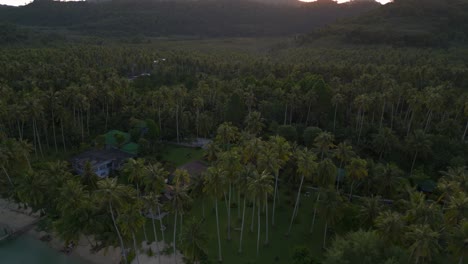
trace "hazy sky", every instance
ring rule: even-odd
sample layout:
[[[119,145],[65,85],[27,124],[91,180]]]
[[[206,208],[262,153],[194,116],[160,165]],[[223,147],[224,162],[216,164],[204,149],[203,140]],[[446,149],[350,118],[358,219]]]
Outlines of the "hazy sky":
[[[17,6],[26,4],[32,1],[33,0],[0,0],[0,4],[9,5]],[[379,2],[383,3],[387,3],[391,1],[392,0],[376,0]],[[306,2],[311,2],[316,0],[300,0]],[[349,1],[347,0],[338,0],[339,3]]]

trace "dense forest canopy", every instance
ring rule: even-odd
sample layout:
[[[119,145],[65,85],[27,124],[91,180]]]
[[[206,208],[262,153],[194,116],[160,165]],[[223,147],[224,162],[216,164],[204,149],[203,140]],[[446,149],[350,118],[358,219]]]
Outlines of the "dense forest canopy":
[[[138,242],[164,241],[167,246],[148,253],[159,256],[180,250],[188,263],[235,263],[264,261],[300,264],[382,263],[463,263],[467,258],[468,218],[468,49],[464,44],[465,1],[409,0],[383,6],[366,15],[343,21],[305,36],[290,38],[157,38],[161,35],[185,34],[215,36],[266,36],[297,33],[292,27],[305,22],[311,10],[329,10],[336,15],[345,10],[360,13],[361,7],[323,3],[283,8],[248,2],[146,2],[112,1],[99,4],[38,2],[25,7],[0,10],[7,23],[1,26],[0,75],[0,196],[42,213],[41,227],[68,243],[85,237],[95,250],[117,246],[122,249],[122,263],[137,258],[142,251]],[[110,178],[99,179],[89,164],[79,176],[68,163],[72,156],[90,150],[104,150],[108,130],[128,131],[128,138],[139,145],[141,151]],[[213,140],[204,150],[192,150],[177,157],[187,160],[193,152],[200,151],[198,162],[208,167],[202,175],[194,176],[175,162],[165,159],[165,148],[188,143],[195,137]],[[161,210],[168,214],[157,229],[153,215]],[[160,202],[166,191],[170,193],[171,201]],[[421,28],[416,35],[407,33],[407,28]]]
[[[38,1],[23,7],[0,9],[0,21],[28,26],[61,29],[84,34],[96,34],[109,36],[136,35],[156,36],[179,35],[220,37],[221,36],[268,36],[291,35],[310,32],[314,28],[322,26],[343,18],[355,16],[376,8],[381,4],[371,2],[339,5],[335,3],[328,4],[312,3],[295,6],[272,5],[250,1],[213,1],[209,0],[195,1],[151,1],[141,0],[137,1],[115,0],[101,3],[72,2]]]

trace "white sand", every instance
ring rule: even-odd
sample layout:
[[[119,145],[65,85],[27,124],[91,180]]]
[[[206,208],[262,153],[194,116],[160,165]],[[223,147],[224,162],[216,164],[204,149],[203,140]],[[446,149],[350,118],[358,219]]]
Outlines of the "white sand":
[[[141,246],[139,257],[140,264],[150,264],[158,263],[159,259],[157,253],[157,251],[156,242],[151,243],[153,244],[148,245],[144,241]],[[161,264],[175,264],[174,254],[168,255],[161,254],[160,258],[161,262]],[[176,254],[178,264],[183,264],[183,257],[182,255],[178,250]],[[162,242],[158,243],[160,251],[163,251],[168,245]],[[151,246],[152,252],[155,254],[151,257],[150,258],[146,253]],[[137,264],[137,262],[136,257],[132,262],[131,264]]]

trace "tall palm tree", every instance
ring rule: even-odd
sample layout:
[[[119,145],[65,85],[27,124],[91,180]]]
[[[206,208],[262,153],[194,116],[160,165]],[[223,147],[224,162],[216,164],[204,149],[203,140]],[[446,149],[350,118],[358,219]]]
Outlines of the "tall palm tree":
[[[459,258],[459,264],[463,264],[464,263],[464,259],[468,258],[468,220],[464,220],[459,224],[452,228],[449,232],[449,242],[448,249]]]
[[[230,148],[230,144],[238,138],[238,128],[232,125],[232,124],[228,122],[220,125],[217,130],[217,134],[216,138],[222,145],[224,149],[224,150],[228,150]]]
[[[323,193],[322,199],[319,204],[319,210],[322,216],[324,217],[325,221],[323,248],[326,248],[327,235],[327,231],[329,226],[334,226],[339,220],[342,216],[343,200],[339,193],[334,190],[334,188],[330,188]]]
[[[232,185],[238,178],[242,167],[240,162],[240,158],[235,149],[231,149],[231,150],[223,153],[220,158],[220,164],[223,168],[228,182],[228,199],[227,203],[228,223],[227,232],[228,230],[228,240],[231,240],[231,204],[232,190],[233,186]]]
[[[317,199],[314,206],[314,210],[311,227],[309,232],[312,233],[315,224],[316,216],[321,194],[321,188],[331,188],[335,182],[337,173],[337,169],[333,162],[327,158],[318,163],[317,168],[317,177],[314,179],[316,184],[318,187]]]
[[[208,195],[212,196],[215,202],[216,222],[217,226],[218,246],[218,261],[222,263],[222,258],[221,245],[219,225],[218,206],[218,200],[223,194],[225,190],[226,186],[226,173],[223,168],[217,166],[213,167],[209,167],[207,171],[205,177],[205,186],[204,190]]]
[[[202,223],[203,222],[191,217],[184,225],[181,232],[179,236],[180,244],[181,249],[185,256],[193,263],[199,263],[202,257],[206,255],[206,247],[208,240],[207,234],[204,230]]]
[[[379,155],[379,159],[381,160],[383,158],[384,154],[390,151],[398,143],[398,140],[392,129],[388,128],[381,128],[378,133],[373,136],[373,139],[372,144],[374,148]]]
[[[338,106],[344,102],[344,96],[342,94],[338,93],[332,97],[332,103],[335,107],[334,115],[333,128],[334,133],[336,129],[336,120],[338,108]]]
[[[420,130],[416,130],[410,135],[406,137],[406,144],[410,150],[414,153],[413,159],[410,172],[411,176],[417,159],[418,155],[424,155],[430,152],[431,148],[431,142],[428,136],[429,135],[426,135],[424,131]]]
[[[324,156],[326,153],[327,155],[329,150],[335,147],[335,145],[333,143],[334,139],[334,135],[328,132],[321,132],[314,140],[316,148],[317,148],[319,153],[320,153],[322,161],[324,158]]]
[[[456,192],[450,197],[448,205],[446,209],[445,215],[447,219],[447,222],[451,223],[458,224],[462,221],[468,217],[468,196],[463,192],[460,191]]]
[[[140,263],[139,259],[139,255],[136,237],[135,235],[137,231],[145,224],[145,218],[141,215],[142,203],[141,199],[134,199],[133,201],[129,202],[128,206],[124,206],[121,210],[121,213],[117,216],[117,221],[120,227],[121,227],[122,235],[129,237],[133,240],[133,247],[135,254],[135,258],[138,264]]]
[[[360,205],[359,210],[359,216],[361,220],[361,224],[362,226],[366,226],[370,228],[373,226],[375,220],[379,215],[383,207],[381,201],[381,197],[379,196],[373,196],[371,197],[365,197]]]
[[[249,164],[245,166],[241,173],[237,184],[239,189],[240,190],[244,190],[243,205],[242,214],[242,218],[240,234],[239,250],[237,251],[242,254],[242,246],[243,234],[245,222],[245,216],[246,202],[247,196],[251,196],[247,191],[248,183],[250,178],[255,178],[257,173],[258,173],[256,169],[252,164]]]
[[[115,230],[119,239],[123,258],[125,263],[127,263],[126,252],[122,235],[118,226],[114,209],[118,210],[129,205],[125,205],[128,201],[136,196],[134,190],[128,186],[118,184],[116,179],[107,178],[98,182],[98,189],[95,193],[98,198],[96,199],[99,201],[105,206],[107,206],[112,219]]]
[[[159,242],[156,229],[155,220],[155,216],[154,211],[155,207],[159,207],[159,195],[156,194],[152,192],[146,194],[146,196],[142,197],[143,204],[143,208],[144,208],[150,212],[151,219],[153,228],[153,233],[156,244],[156,246],[158,257],[158,262],[161,263],[160,253]],[[159,219],[163,218],[159,214]]]
[[[164,192],[166,186],[165,181],[169,175],[169,174],[163,167],[159,162],[154,164],[150,164],[146,166],[146,171],[145,176],[143,180],[145,187],[145,192],[150,193],[159,194]],[[162,241],[165,242],[165,232],[163,226],[160,207],[159,200],[154,200],[156,207],[159,216],[160,228],[162,235]]]
[[[437,232],[432,230],[429,225],[412,225],[414,226],[409,226],[408,230],[405,234],[405,238],[409,247],[411,254],[411,258],[414,259],[416,264],[422,262],[422,263],[431,261],[433,256],[437,254],[440,249],[439,240],[440,234]]]
[[[355,152],[352,149],[352,147],[347,141],[340,143],[336,146],[336,148],[334,152],[334,158],[335,158],[340,162],[339,165],[339,170],[343,169],[343,166],[347,165],[347,164],[352,158],[356,156]],[[341,178],[337,178],[337,191],[339,188],[339,186]]]
[[[259,134],[263,129],[264,128],[263,119],[260,112],[254,111],[248,114],[244,122],[245,126],[245,130],[249,133],[255,136]]]
[[[273,190],[272,183],[273,185],[273,177],[265,171],[260,174],[256,174],[255,177],[249,180],[247,188],[249,193],[254,196],[257,204],[257,216],[258,220],[257,241],[257,257],[259,253],[260,235],[260,226],[261,228],[260,219],[260,213],[262,205],[263,200],[267,209],[268,207],[267,202],[268,196]],[[266,228],[266,244],[268,241],[268,225]],[[267,221],[268,224],[268,211],[266,211],[266,215]]]
[[[402,242],[402,238],[406,227],[406,224],[403,216],[396,212],[389,211],[385,211],[380,213],[378,217],[375,220],[375,225],[380,236],[387,241],[392,243],[399,244]]]
[[[130,158],[124,165],[122,169],[123,173],[128,177],[129,182],[134,183],[136,187],[137,196],[139,196],[141,191],[140,187],[143,183],[145,176],[147,172],[145,165],[145,160],[143,159],[136,159]]]
[[[297,159],[297,171],[301,176],[301,180],[297,194],[297,196],[289,227],[287,234],[288,236],[291,231],[292,225],[299,209],[300,198],[303,184],[304,180],[305,179],[309,180],[314,174],[317,168],[316,155],[311,151],[307,149],[302,150],[298,150],[296,153]]]
[[[270,138],[270,144],[266,145],[267,149],[269,146],[271,149],[266,151],[261,157],[267,157],[267,154],[270,150],[273,154],[273,159],[268,159],[267,163],[274,174],[275,178],[275,183],[273,200],[272,223],[273,227],[275,224],[275,216],[276,202],[279,195],[278,192],[278,188],[279,172],[280,168],[284,166],[289,159],[292,154],[290,145],[287,140],[279,136],[274,136]]]
[[[174,214],[174,223],[173,240],[173,244],[174,260],[177,264],[176,247],[176,240],[177,220],[178,216],[182,216],[189,203],[191,203],[191,198],[188,194],[189,178],[187,171],[177,169],[174,174],[173,186],[172,199],[172,210]]]
[[[367,177],[368,175],[367,163],[366,160],[361,159],[357,158],[353,158],[348,166],[346,166],[346,170],[348,175],[352,180],[351,188],[350,191],[349,200],[351,200],[353,191],[353,188],[356,181],[359,181]]]

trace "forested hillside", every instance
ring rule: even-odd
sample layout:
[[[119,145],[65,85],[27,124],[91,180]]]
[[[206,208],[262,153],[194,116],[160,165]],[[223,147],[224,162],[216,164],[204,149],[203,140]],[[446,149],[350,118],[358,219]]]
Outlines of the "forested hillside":
[[[268,36],[291,35],[309,32],[313,29],[334,22],[339,19],[356,16],[378,7],[379,3],[358,3],[350,5],[326,4],[305,4],[297,6],[272,5],[249,1],[213,1],[209,0],[197,1],[168,1],[158,2],[143,0],[135,1],[115,0],[101,3],[38,1],[24,7],[0,9],[0,21],[31,27],[52,28],[56,30],[70,30],[76,33],[89,34],[104,36],[134,36],[139,34],[149,36],[173,36],[177,35],[194,36]]]
[[[468,35],[468,2],[463,0],[397,0],[381,8],[373,11],[358,18],[347,20],[324,29],[319,29],[309,36],[308,41],[312,41],[318,38],[335,36],[348,43],[363,44],[387,44],[401,46],[438,47],[446,47],[454,43],[466,43]]]

